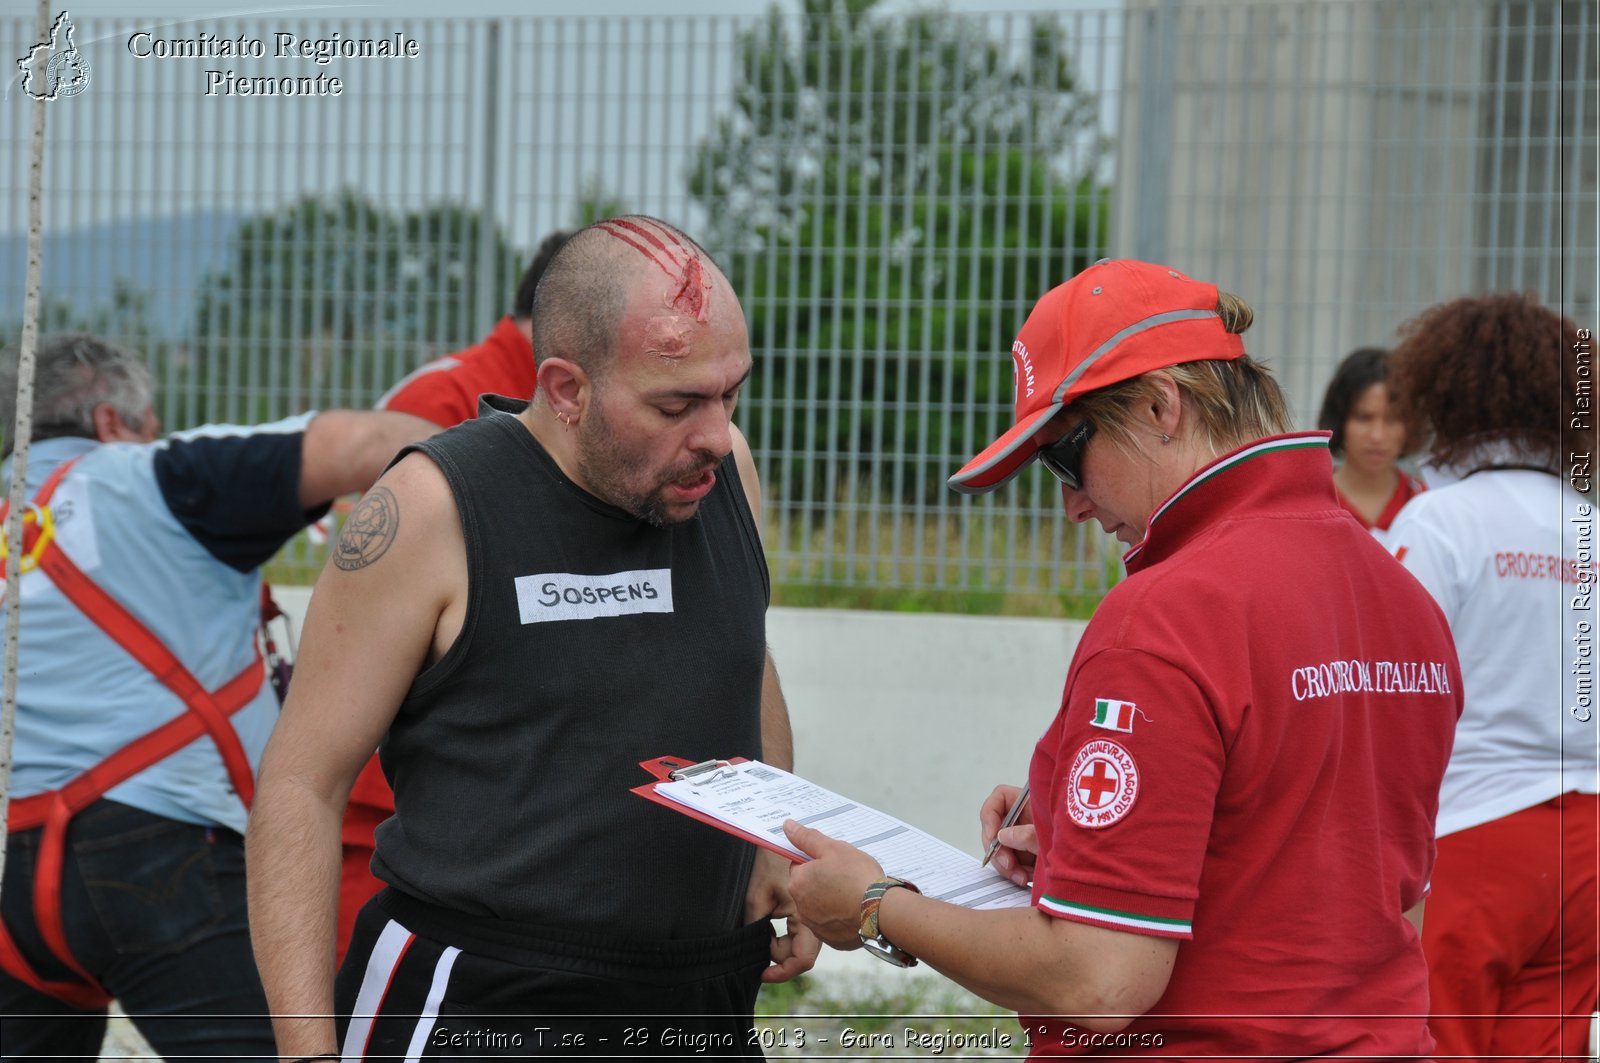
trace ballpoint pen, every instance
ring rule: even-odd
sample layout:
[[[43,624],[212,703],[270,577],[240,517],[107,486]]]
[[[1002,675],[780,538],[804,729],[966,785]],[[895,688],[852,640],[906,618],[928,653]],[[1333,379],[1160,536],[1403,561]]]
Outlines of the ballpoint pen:
[[[1029,793],[1029,785],[1025,783],[1000,825],[995,838],[989,846],[980,866],[986,867],[1000,846],[998,832],[1014,825],[1017,821],[1028,799]]]

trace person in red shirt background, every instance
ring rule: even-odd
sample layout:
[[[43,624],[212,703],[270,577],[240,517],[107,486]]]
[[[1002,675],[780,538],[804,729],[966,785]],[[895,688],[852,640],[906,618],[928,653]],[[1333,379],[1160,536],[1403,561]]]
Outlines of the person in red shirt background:
[[[1408,432],[1388,388],[1390,353],[1381,347],[1360,347],[1341,361],[1328,385],[1318,420],[1318,427],[1332,434],[1328,447],[1339,464],[1332,475],[1340,503],[1370,531],[1385,533],[1405,503],[1425,488],[1421,481],[1407,474],[1397,463],[1407,450]]]
[[[432,360],[401,379],[377,401],[376,408],[410,413],[447,428],[477,416],[478,395],[489,393],[529,399],[536,388],[536,368],[532,339],[532,308],[535,289],[549,261],[572,234],[566,231],[555,231],[544,239],[520,282],[511,313],[501,319],[492,332],[478,345]]]
[[[406,376],[377,401],[376,407],[418,416],[447,428],[477,416],[479,395],[496,394],[522,399],[531,398],[536,388],[536,364],[532,338],[532,309],[536,287],[551,259],[573,234],[561,229],[544,238],[519,284],[512,310],[479,345],[432,360]],[[393,796],[375,754],[356,778],[346,810],[342,833],[343,852],[336,955],[341,963],[359,910],[384,886],[370,871],[376,826],[394,813]]]

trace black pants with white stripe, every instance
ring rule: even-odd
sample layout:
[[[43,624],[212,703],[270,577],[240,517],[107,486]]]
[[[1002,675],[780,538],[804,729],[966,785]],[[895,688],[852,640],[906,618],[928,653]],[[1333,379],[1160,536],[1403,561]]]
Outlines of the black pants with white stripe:
[[[358,918],[336,988],[343,1060],[467,1059],[536,1056],[762,1058],[753,1027],[753,1010],[762,971],[769,963],[772,928],[766,920],[716,938],[642,944],[557,929],[532,933],[439,909],[388,888],[368,903]]]

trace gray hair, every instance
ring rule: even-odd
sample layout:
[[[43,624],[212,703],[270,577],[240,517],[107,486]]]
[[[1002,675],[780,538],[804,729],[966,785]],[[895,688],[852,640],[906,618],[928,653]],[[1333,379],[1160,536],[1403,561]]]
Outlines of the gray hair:
[[[54,337],[42,343],[37,351],[32,412],[32,440],[69,436],[97,438],[93,411],[101,404],[110,404],[128,427],[138,432],[144,428],[145,414],[153,404],[153,383],[149,371],[139,356],[89,334],[79,333]],[[17,352],[12,350],[0,368],[0,413],[4,414],[5,450],[10,451],[14,438],[17,368]]]

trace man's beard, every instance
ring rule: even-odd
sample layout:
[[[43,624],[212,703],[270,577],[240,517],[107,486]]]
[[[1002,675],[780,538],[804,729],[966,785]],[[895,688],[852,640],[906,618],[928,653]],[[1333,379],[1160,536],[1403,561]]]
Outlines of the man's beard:
[[[577,471],[590,492],[604,501],[655,527],[692,520],[699,513],[698,505],[686,516],[674,520],[668,516],[665,494],[668,484],[721,465],[711,455],[669,472],[652,489],[641,490],[628,482],[626,473],[639,465],[639,457],[622,448],[597,402],[591,403],[588,415],[579,424],[576,457]]]

